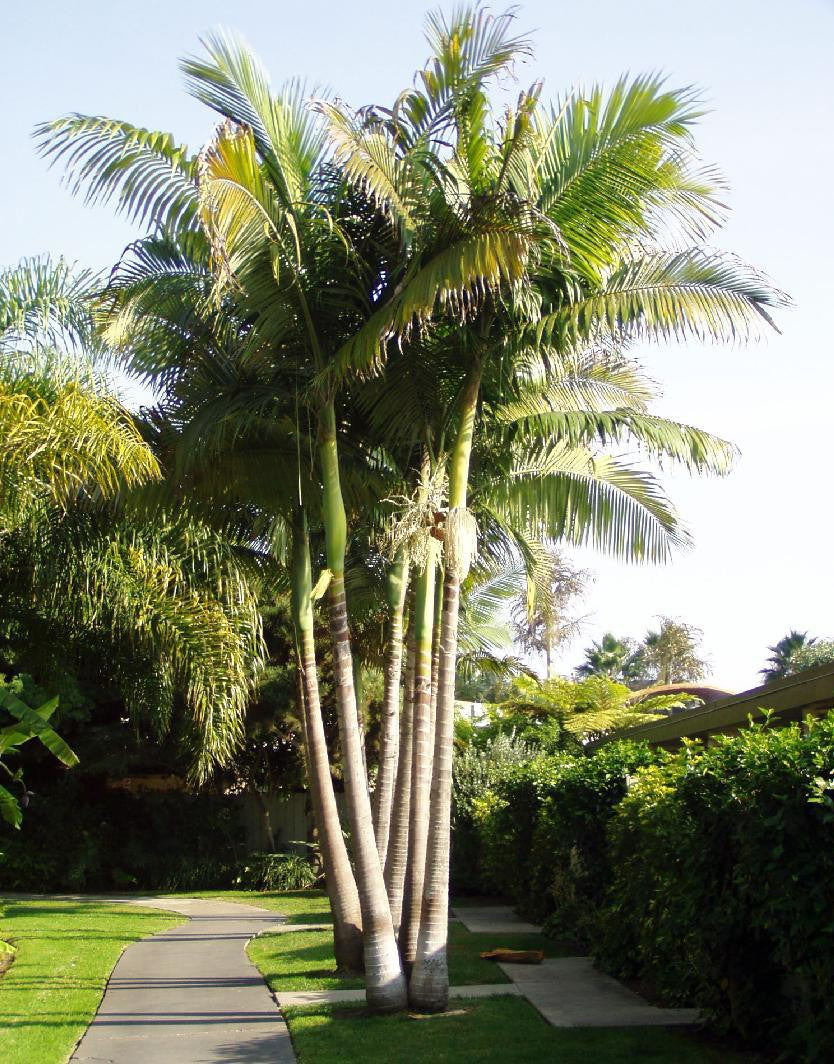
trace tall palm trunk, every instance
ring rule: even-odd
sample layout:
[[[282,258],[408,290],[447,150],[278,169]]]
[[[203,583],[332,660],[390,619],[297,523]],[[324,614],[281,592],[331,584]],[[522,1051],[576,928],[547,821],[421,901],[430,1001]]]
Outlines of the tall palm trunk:
[[[409,1000],[414,1007],[429,1011],[440,1011],[447,1006],[449,989],[447,959],[450,832],[455,683],[461,582],[466,576],[474,549],[474,523],[466,508],[468,479],[481,370],[480,363],[476,361],[471,368],[462,399],[461,422],[451,461],[449,489],[449,510],[446,522],[445,553],[439,675],[429,832],[421,923],[414,964],[409,984]]]
[[[420,926],[429,824],[429,807],[432,773],[431,668],[437,541],[430,538],[428,554],[423,570],[417,577],[415,601],[415,663],[413,709],[413,745],[407,869],[402,919],[399,934],[400,953],[407,973],[414,960]]]
[[[341,972],[360,972],[363,967],[363,946],[361,912],[358,891],[346,848],[333,788],[327,747],[321,712],[315,652],[312,600],[312,574],[307,534],[303,513],[297,511],[293,525],[292,601],[300,670],[301,696],[307,767],[311,798],[318,833],[326,886],[334,919],[334,944],[337,967]]]
[[[432,738],[433,743],[439,685],[440,651],[440,642],[442,618],[444,573],[441,567],[435,583],[435,606],[432,637],[432,676],[431,699]]]
[[[374,834],[371,805],[363,759],[362,739],[358,724],[344,578],[347,524],[340,483],[334,406],[330,401],[321,410],[320,460],[324,492],[323,511],[328,565],[331,575],[329,591],[329,610],[334,676],[337,692],[343,771],[352,835],[363,927],[367,1003],[377,1011],[395,1011],[405,1007],[407,1000],[406,986],[393,929],[389,903]]]
[[[374,823],[377,847],[381,862],[386,860],[399,753],[400,686],[403,652],[403,622],[408,570],[404,553],[400,552],[387,574],[388,622],[388,635],[385,658],[384,677],[384,698],[381,723],[379,763],[374,800]]]
[[[403,705],[400,721],[399,756],[394,797],[385,867],[385,879],[395,933],[399,934],[402,914],[405,878],[407,866],[411,791],[413,735],[413,708],[416,646],[414,613],[412,609],[407,645]]]

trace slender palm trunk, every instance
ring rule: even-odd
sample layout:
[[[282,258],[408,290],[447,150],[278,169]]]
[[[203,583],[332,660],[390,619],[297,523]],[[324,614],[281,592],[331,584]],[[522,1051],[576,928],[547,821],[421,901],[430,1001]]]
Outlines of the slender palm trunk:
[[[435,582],[435,606],[432,636],[432,677],[431,700],[432,744],[433,742],[439,686],[440,650],[440,642],[442,618],[444,574],[441,567]]]
[[[403,623],[408,571],[404,555],[401,551],[389,570],[387,578],[388,616],[388,634],[384,671],[384,698],[381,722],[379,764],[374,800],[374,825],[378,852],[382,863],[386,861],[399,754],[400,685],[403,653]]]
[[[337,967],[340,971],[357,972],[363,969],[363,946],[361,912],[358,891],[346,848],[333,788],[327,747],[321,712],[315,653],[314,626],[311,595],[312,577],[308,540],[303,514],[298,513],[293,528],[293,569],[292,594],[301,683],[301,696],[308,776],[313,810],[317,828],[326,886],[334,918],[334,944]]]
[[[415,667],[413,709],[413,739],[411,793],[407,868],[402,920],[399,933],[400,952],[407,973],[414,960],[420,927],[429,825],[429,807],[432,773],[431,660],[437,542],[432,538],[424,568],[417,578],[415,602]]]
[[[468,479],[480,378],[480,364],[476,362],[471,369],[462,400],[461,422],[451,461],[449,492],[449,511],[446,522],[445,557],[438,693],[429,831],[422,915],[415,959],[409,985],[409,1001],[415,1007],[429,1011],[439,1011],[447,1007],[449,990],[447,956],[450,840],[455,681],[457,657],[458,623],[461,584],[467,573],[474,549],[474,523],[466,508]]]
[[[377,1011],[394,1011],[404,1008],[407,1001],[406,985],[396,943],[386,889],[374,834],[371,805],[363,759],[362,742],[358,723],[344,578],[347,525],[340,484],[335,415],[332,403],[326,403],[321,412],[320,460],[324,491],[323,510],[328,566],[330,570],[329,610],[334,676],[337,693],[344,779],[352,836],[363,927],[367,1004]]]
[[[414,616],[412,611],[407,644],[403,707],[400,720],[399,756],[385,868],[385,881],[388,893],[395,933],[399,934],[401,922],[405,879],[407,864],[411,790],[413,735],[413,707],[416,645]]]

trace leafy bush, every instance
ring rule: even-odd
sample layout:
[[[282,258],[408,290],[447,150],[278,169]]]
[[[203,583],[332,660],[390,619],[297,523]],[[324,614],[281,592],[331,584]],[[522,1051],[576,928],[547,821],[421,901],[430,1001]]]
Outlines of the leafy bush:
[[[484,871],[498,889],[514,898],[523,914],[547,925],[550,930],[569,930],[571,934],[584,936],[586,922],[607,881],[606,825],[615,807],[627,791],[627,777],[654,757],[646,746],[632,743],[613,743],[594,756],[562,754],[538,759],[517,767],[494,786],[492,793],[482,799],[476,812]]]
[[[234,880],[234,885],[242,889],[264,891],[298,890],[313,887],[317,881],[319,874],[308,859],[297,854],[285,853],[256,853],[250,855],[239,864]]]
[[[493,893],[496,885],[485,879],[481,869],[481,843],[476,820],[480,801],[506,776],[518,766],[529,763],[535,753],[535,748],[511,734],[498,733],[479,744],[471,742],[456,754],[454,765],[454,798],[451,878],[453,890],[457,893]]]
[[[208,889],[231,886],[238,860],[244,856],[235,800],[213,795],[191,795],[174,792],[135,795],[106,789],[98,779],[70,772],[46,794],[39,790],[27,811],[26,830],[6,834],[0,846],[0,889],[31,891],[101,891],[135,889],[164,890]]]
[[[734,737],[715,737],[707,749],[692,744],[641,773],[610,824],[611,881],[598,919],[596,943],[601,959],[614,973],[648,978],[668,1002],[693,1002],[710,1013],[718,1025],[760,1045],[784,1047],[792,1059],[826,1062],[834,1056],[834,715],[804,731],[798,726],[774,729],[756,725]]]
[[[834,713],[803,727],[752,726],[736,736],[712,737],[709,747],[689,743],[673,755],[631,743],[611,743],[590,756],[565,753],[497,766],[479,776],[473,769],[459,789],[458,820],[467,823],[475,862],[484,888],[510,895],[525,915],[544,922],[549,931],[574,934],[586,941],[602,966],[621,977],[644,980],[668,1004],[696,1005],[712,1017],[715,1027],[781,1053],[781,1059],[819,1063],[834,1059]]]
[[[794,674],[818,666],[834,662],[834,641],[828,640],[816,640],[813,642],[801,647],[793,654],[788,674]]]

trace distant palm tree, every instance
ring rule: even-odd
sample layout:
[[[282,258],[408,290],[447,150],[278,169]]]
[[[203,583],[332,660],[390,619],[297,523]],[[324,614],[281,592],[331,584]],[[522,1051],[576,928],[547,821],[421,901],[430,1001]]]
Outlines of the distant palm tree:
[[[767,682],[787,676],[796,670],[796,658],[799,652],[815,644],[816,637],[808,637],[808,633],[792,630],[774,645],[767,647],[772,655],[767,659],[769,664],[759,672]]]
[[[619,639],[609,632],[604,634],[600,642],[594,642],[585,652],[586,661],[575,670],[578,677],[603,676],[616,680],[624,681],[631,678],[635,649],[630,639]]]

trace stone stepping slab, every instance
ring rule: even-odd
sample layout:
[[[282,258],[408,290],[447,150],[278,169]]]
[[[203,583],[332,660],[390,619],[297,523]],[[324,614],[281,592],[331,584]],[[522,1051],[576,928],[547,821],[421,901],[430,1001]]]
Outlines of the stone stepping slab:
[[[468,931],[475,933],[519,933],[540,934],[542,930],[540,926],[524,921],[508,906],[473,906],[469,907],[460,905],[454,908],[453,913]]]
[[[501,968],[548,1022],[557,1027],[625,1027],[693,1025],[699,1021],[699,1010],[662,1008],[651,1005],[613,978],[595,968],[589,956],[546,959],[541,965],[514,965],[499,963]]]
[[[365,989],[356,989],[321,991],[281,991],[276,993],[276,999],[281,1007],[296,1006],[308,1006],[324,1004],[357,1003],[365,1002]],[[501,996],[522,996],[522,990],[513,983],[479,984],[450,988],[450,998],[475,998]]]

